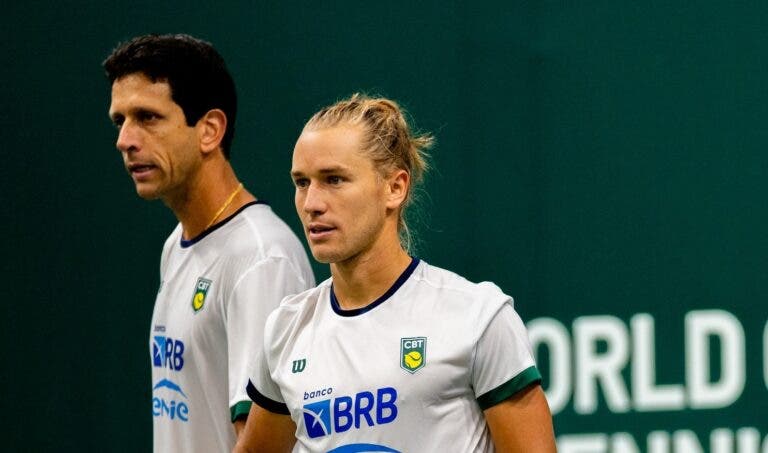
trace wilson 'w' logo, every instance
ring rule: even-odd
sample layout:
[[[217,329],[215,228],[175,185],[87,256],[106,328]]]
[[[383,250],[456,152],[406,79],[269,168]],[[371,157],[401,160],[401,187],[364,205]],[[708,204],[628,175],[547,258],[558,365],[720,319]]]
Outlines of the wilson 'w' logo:
[[[299,360],[294,360],[292,363],[292,372],[294,373],[298,373],[303,372],[306,366],[306,359],[301,359]]]

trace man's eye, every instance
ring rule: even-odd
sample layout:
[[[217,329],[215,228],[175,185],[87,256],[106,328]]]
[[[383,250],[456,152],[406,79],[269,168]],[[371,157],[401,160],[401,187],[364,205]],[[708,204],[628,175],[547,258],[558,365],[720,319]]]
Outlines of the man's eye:
[[[342,178],[338,176],[330,176],[326,179],[329,184],[336,185],[341,183],[342,182]]]
[[[153,121],[159,118],[159,115],[156,114],[152,112],[144,111],[145,112],[141,112],[137,115],[139,120],[143,122],[148,122]]]
[[[307,187],[309,183],[307,179],[299,178],[301,179],[295,179],[294,181],[294,185],[298,188],[303,188]]]

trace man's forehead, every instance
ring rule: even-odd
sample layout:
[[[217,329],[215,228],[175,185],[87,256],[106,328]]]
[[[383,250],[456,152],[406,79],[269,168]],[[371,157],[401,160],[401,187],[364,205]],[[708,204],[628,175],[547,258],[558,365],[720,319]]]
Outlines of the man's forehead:
[[[121,75],[115,79],[115,82],[129,79],[142,80],[147,82],[151,84],[160,83],[168,83],[167,77],[157,77],[142,71],[136,71],[132,72],[129,72]]]
[[[165,81],[153,81],[146,76],[140,73],[133,73],[121,77],[115,80],[112,85],[110,110],[128,108],[134,106],[134,104],[158,104],[168,101],[172,101],[170,87]]]
[[[135,95],[142,94],[154,96],[162,98],[166,97],[170,98],[171,91],[170,86],[166,80],[154,80],[150,78],[142,73],[131,73],[116,79],[112,85],[112,92],[113,98],[116,94],[123,95]]]

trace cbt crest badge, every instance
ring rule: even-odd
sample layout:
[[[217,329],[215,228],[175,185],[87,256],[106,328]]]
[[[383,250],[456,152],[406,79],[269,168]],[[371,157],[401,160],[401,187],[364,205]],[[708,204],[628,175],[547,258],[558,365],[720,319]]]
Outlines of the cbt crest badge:
[[[427,337],[410,337],[408,338],[401,338],[401,349],[400,353],[401,359],[400,367],[412,374],[424,367],[426,363],[426,347]]]
[[[195,313],[196,313],[203,309],[205,304],[207,293],[213,281],[201,277],[199,277],[195,286],[195,291],[192,300],[192,307]]]

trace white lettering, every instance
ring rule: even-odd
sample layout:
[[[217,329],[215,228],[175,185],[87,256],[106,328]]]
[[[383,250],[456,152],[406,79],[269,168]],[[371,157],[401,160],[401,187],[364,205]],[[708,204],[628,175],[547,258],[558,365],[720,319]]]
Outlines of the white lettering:
[[[632,336],[632,395],[635,408],[640,411],[665,410],[679,410],[685,407],[685,395],[683,385],[656,385],[655,340],[655,327],[653,317],[648,314],[636,314],[630,321]]]
[[[539,318],[530,322],[527,326],[530,341],[535,355],[539,347],[543,346],[547,348],[549,361],[549,374],[544,381],[547,385],[545,392],[552,413],[556,414],[565,408],[570,398],[572,390],[571,346],[568,330],[558,321],[551,318]],[[539,358],[535,357],[536,361],[539,364]]]
[[[670,437],[668,433],[663,431],[654,431],[648,434],[647,440],[648,448],[648,453],[670,453]]]
[[[741,394],[745,385],[744,333],[743,328],[737,319],[730,313],[720,310],[691,311],[685,316],[686,356],[686,381],[690,407],[697,409],[706,408],[721,408],[732,404]],[[720,352],[721,372],[719,382],[710,382],[710,336],[719,337],[721,344]]]
[[[691,430],[679,430],[671,433],[664,431],[652,431],[647,436],[646,452],[651,453],[702,453],[706,451],[713,453],[768,453],[768,434],[763,440],[761,451],[761,434],[756,428],[746,427],[735,431],[725,428],[718,428],[711,431],[709,437],[709,444],[706,450],[695,432]],[[631,433],[625,432],[618,432],[611,435],[603,433],[589,433],[560,435],[557,439],[558,452],[565,453],[638,453],[643,451]]]
[[[759,453],[760,445],[760,434],[756,428],[741,428],[736,432],[737,446],[737,451],[740,453]],[[768,450],[768,442],[766,442],[764,450]]]
[[[627,366],[629,352],[627,329],[623,322],[614,316],[591,316],[577,318],[573,324],[576,354],[576,389],[574,399],[574,408],[577,413],[582,414],[594,413],[597,408],[597,385],[599,380],[602,386],[606,403],[609,409],[614,412],[627,412],[630,407],[628,392],[621,376],[621,370]],[[606,343],[606,352],[598,353],[598,344],[601,340]]]
[[[641,453],[638,446],[631,434],[623,432],[619,433],[616,433],[611,436],[611,453]]]
[[[608,440],[606,435],[602,434],[573,434],[559,436],[557,440],[557,445],[559,453],[608,453]]]
[[[699,453],[703,453],[703,449],[695,433],[689,430],[680,430],[673,433],[674,452]]]
[[[711,453],[733,453],[734,441],[733,431],[724,428],[720,428],[712,431],[710,435],[710,449]]]
[[[764,328],[763,339],[763,366],[764,382],[768,390],[768,323],[767,321]]]
[[[403,346],[407,349],[417,348],[418,347],[422,347],[424,340],[407,340],[403,342]]]

